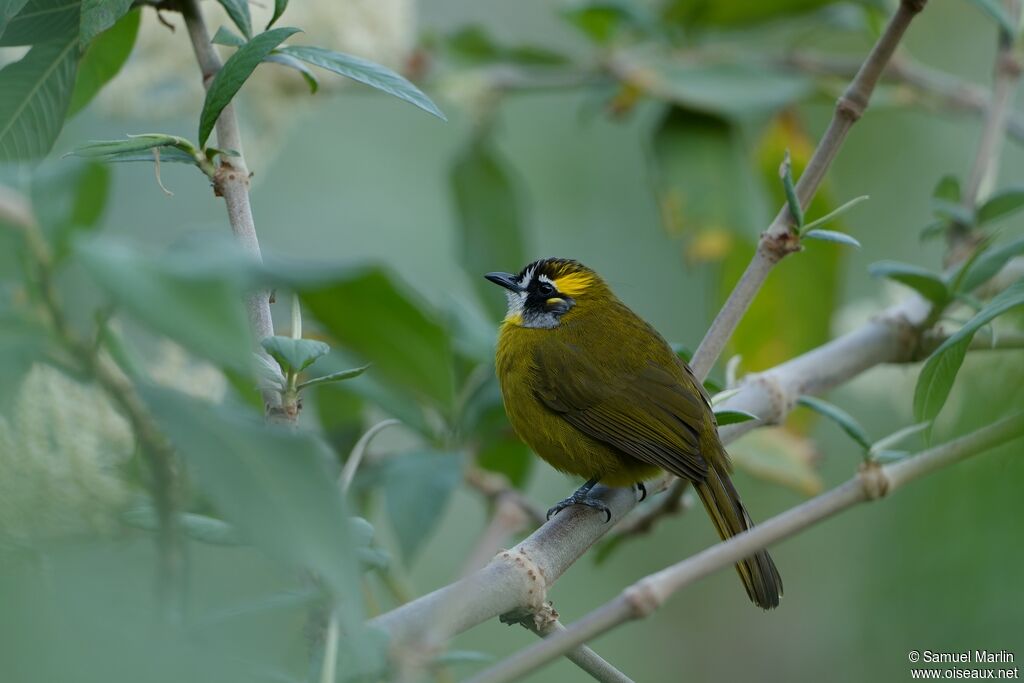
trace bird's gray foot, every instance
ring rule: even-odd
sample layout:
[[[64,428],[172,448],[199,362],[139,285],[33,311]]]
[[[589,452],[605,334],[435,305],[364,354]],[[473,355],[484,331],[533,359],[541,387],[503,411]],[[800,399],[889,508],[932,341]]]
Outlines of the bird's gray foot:
[[[645,484],[641,481],[635,483],[640,495],[639,503],[645,500],[648,494]]]
[[[576,490],[572,495],[556,504],[547,511],[547,518],[549,519],[564,509],[574,505],[582,505],[596,509],[605,513],[606,517],[606,524],[611,518],[611,510],[605,503],[598,499],[590,497],[590,492],[599,480],[595,478],[588,481]]]

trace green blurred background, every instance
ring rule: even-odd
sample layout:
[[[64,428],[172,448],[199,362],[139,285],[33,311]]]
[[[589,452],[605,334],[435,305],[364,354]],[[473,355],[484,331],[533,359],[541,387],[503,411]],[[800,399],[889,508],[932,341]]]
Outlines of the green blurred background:
[[[915,483],[891,499],[857,508],[779,545],[773,551],[787,588],[782,608],[767,614],[749,605],[732,571],[722,571],[681,592],[650,618],[618,629],[593,643],[598,652],[639,681],[908,680],[908,650],[1007,649],[1024,658],[1024,595],[1021,579],[1024,460],[1012,445]],[[749,197],[742,182],[712,164],[693,169],[724,202],[745,207],[750,224],[717,227],[705,231],[665,229],[650,140],[664,113],[664,104],[644,100],[620,118],[606,116],[592,91],[557,90],[508,94],[488,125],[521,202],[526,259],[553,255],[577,258],[602,273],[622,299],[673,341],[694,348],[726,293],[751,241],[778,205],[775,187]],[[474,306],[477,273],[464,271],[449,171],[474,134],[476,113],[443,96],[468,86],[448,81],[437,100],[450,119],[444,124],[394,100],[359,91],[278,96],[279,119],[269,124],[242,98],[257,227],[265,251],[318,262],[383,264],[432,304]],[[898,287],[870,278],[865,267],[883,258],[939,268],[944,244],[917,237],[930,218],[929,196],[941,175],[967,173],[980,128],[980,119],[900,107],[899,92],[885,91],[852,132],[830,173],[826,193],[832,206],[864,193],[872,198],[840,219],[862,250],[818,242],[780,265],[758,308],[733,348],[744,353],[743,372],[763,369],[850,327],[904,294]],[[140,644],[162,636],[119,631],[150,606],[152,548],[144,538],[128,536],[117,540],[89,540],[47,554],[37,568],[57,590],[46,595],[0,593],[7,618],[0,651],[10,681],[73,681],[78,670],[94,670],[116,680],[127,671],[149,671],[155,679],[219,680],[197,653],[211,648],[287,670],[304,660],[303,614],[297,609],[203,623],[188,639],[151,652]],[[148,165],[115,165],[104,230],[161,247],[197,231],[227,231],[223,206],[195,169],[164,165],[161,179],[175,196],[162,194]],[[567,624],[616,594],[627,584],[717,541],[703,511],[693,509],[615,551],[602,565],[584,556],[548,595]],[[502,42],[540,44],[584,58],[592,48],[543,1],[433,0],[418,7],[418,31],[443,35],[477,22]],[[934,0],[910,30],[904,49],[918,61],[987,85],[994,48],[994,25],[966,1]],[[193,542],[190,546],[188,614],[197,618],[295,583],[293,575],[254,549],[213,547]],[[790,487],[741,469],[735,481],[755,519],[764,519],[850,477],[860,462],[856,446],[833,425],[797,410],[792,427],[813,437],[813,447],[801,441],[821,481]],[[1021,352],[1010,351],[969,358],[936,431],[940,438],[966,430],[1023,403]],[[487,521],[487,508],[474,491],[459,489],[411,566],[397,568],[402,580],[417,595],[453,581]],[[878,438],[914,421],[911,402],[917,367],[877,367],[830,396]],[[770,24],[710,37],[733,49],[794,45],[860,58],[868,44],[862,32],[835,29],[814,13],[785,26]],[[779,142],[763,142],[764,126],[745,127],[738,162],[759,179],[778,165],[779,155],[758,158],[758,150],[805,146],[817,139],[832,112],[828,96],[818,96],[787,112]],[[108,102],[68,122],[54,158],[82,140],[157,130],[189,135],[195,117],[125,119]],[[533,634],[492,621],[457,638],[455,647],[501,657],[534,642]],[[525,493],[544,507],[578,484],[540,464],[529,473]],[[39,610],[57,610],[64,630],[45,646],[13,625]],[[1000,185],[1024,183],[1024,158],[1018,144],[1006,143]],[[562,660],[527,678],[530,682],[588,680],[577,668]],[[393,544],[382,501],[371,500],[367,513],[386,547]],[[415,437],[396,432],[377,441],[376,451],[405,448]],[[738,443],[737,458],[756,461],[759,445]],[[488,270],[516,270],[524,264],[497,257]],[[1020,218],[1000,226],[1004,235],[1019,236]],[[109,643],[122,643],[121,659],[110,659]],[[287,308],[274,311],[286,328]]]

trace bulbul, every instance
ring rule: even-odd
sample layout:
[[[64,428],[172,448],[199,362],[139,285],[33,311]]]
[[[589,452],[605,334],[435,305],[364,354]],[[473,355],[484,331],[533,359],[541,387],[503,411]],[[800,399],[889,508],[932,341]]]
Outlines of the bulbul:
[[[719,438],[715,417],[703,386],[657,331],[622,303],[595,272],[574,260],[550,258],[534,261],[517,274],[493,272],[484,277],[507,290],[508,310],[497,341],[496,368],[507,416],[519,437],[536,453],[559,471],[586,478],[586,484],[548,511],[548,517],[571,505],[587,505],[611,513],[599,499],[589,497],[592,487],[599,481],[611,486],[635,486],[664,470],[691,481],[723,541],[754,525],[730,479],[731,461]],[[735,565],[752,602],[765,609],[777,607],[783,591],[781,577],[767,551],[761,551]]]

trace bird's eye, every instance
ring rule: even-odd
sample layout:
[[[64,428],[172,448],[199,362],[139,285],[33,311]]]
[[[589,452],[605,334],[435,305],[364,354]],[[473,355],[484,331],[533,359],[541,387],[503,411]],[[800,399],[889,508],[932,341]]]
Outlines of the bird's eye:
[[[551,284],[547,283],[541,283],[538,289],[538,293],[543,296],[549,296],[555,293],[555,288]]]

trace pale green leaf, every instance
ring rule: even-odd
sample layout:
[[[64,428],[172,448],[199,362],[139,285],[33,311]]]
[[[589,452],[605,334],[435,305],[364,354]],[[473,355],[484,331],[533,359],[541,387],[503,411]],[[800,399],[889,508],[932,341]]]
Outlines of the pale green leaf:
[[[78,44],[76,36],[69,36],[62,40],[43,43],[33,46],[23,58],[4,67],[0,72],[0,142],[0,161],[27,161],[43,156],[51,149],[62,128],[73,89],[78,60]]]
[[[448,120],[437,106],[422,92],[405,78],[386,67],[358,57],[322,48],[309,46],[289,46],[281,48],[281,52],[308,63],[352,79],[403,100],[443,120]]]
[[[1014,308],[1024,305],[1024,280],[1019,280],[994,298],[962,327],[934,351],[926,361],[919,376],[914,395],[914,414],[919,421],[934,420],[944,406],[972,339],[977,331],[999,316]]]
[[[270,29],[273,24],[277,22],[286,10],[288,4],[288,0],[274,0],[274,9],[273,14],[266,27],[266,29]]]
[[[292,69],[298,72],[302,76],[310,90],[310,94],[315,94],[319,88],[319,82],[313,71],[303,62],[285,53],[275,50],[263,60],[266,62],[275,63]]]
[[[256,68],[272,50],[289,37],[300,31],[298,28],[282,27],[273,29],[256,36],[242,46],[227,60],[210,85],[206,95],[201,113],[198,134],[198,145],[204,147],[222,111],[230,102]]]
[[[853,237],[845,233],[830,230],[818,229],[811,229],[802,235],[803,238],[837,243],[855,247],[861,249],[861,244]]]
[[[81,0],[80,45],[84,48],[98,35],[113,26],[131,9],[133,0]]]
[[[80,61],[74,88],[67,116],[72,116],[85,107],[101,89],[107,83],[118,73],[128,58],[134,46],[140,24],[141,10],[135,10],[122,17],[113,27],[97,36],[89,45]]]
[[[843,429],[848,435],[862,447],[865,452],[871,448],[872,442],[863,428],[852,416],[837,406],[817,397],[803,395],[798,399],[798,403],[830,419]]]
[[[297,388],[304,389],[313,386],[329,383],[339,382],[357,377],[365,372],[370,366],[366,365],[361,367],[345,370],[318,377],[299,383]]]
[[[962,293],[969,293],[989,280],[994,276],[1008,263],[1010,259],[1024,253],[1024,236],[996,248],[990,249],[976,259],[966,271],[961,284]]]
[[[880,261],[869,265],[868,272],[875,277],[885,277],[910,287],[935,304],[942,305],[946,303],[950,296],[947,285],[941,276],[918,266],[894,261]]]
[[[714,410],[714,413],[718,426],[721,427],[732,424],[736,424],[760,419],[759,417],[746,411],[727,409]]]
[[[300,372],[312,364],[319,358],[330,352],[330,346],[323,342],[309,339],[298,339],[282,336],[274,336],[261,339],[261,344],[268,354],[278,362],[284,372]]]
[[[1024,208],[1024,189],[1018,188],[1008,188],[996,192],[983,203],[977,210],[977,219],[979,224],[985,224],[1013,214]]]
[[[222,6],[238,29],[239,29],[247,40],[252,38],[252,25],[251,16],[248,4],[249,0],[217,0]]]

